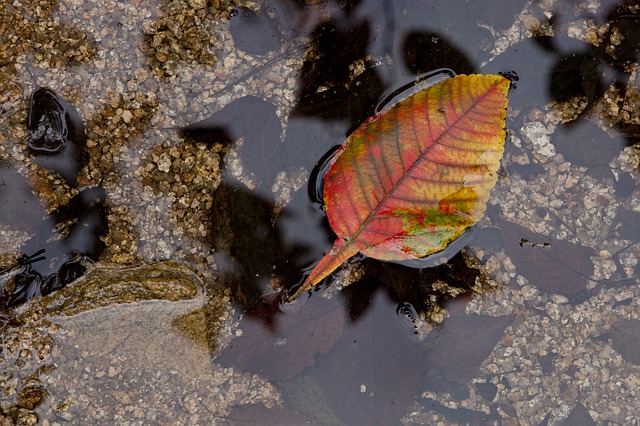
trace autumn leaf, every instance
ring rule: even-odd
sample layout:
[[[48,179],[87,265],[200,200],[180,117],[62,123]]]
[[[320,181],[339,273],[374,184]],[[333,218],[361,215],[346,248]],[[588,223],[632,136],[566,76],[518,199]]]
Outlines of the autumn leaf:
[[[425,351],[424,362],[431,371],[425,381],[425,386],[430,390],[455,389],[455,384],[465,385],[477,375],[480,366],[491,353],[496,345],[503,336],[505,329],[515,320],[515,315],[508,315],[496,317],[474,314],[468,315],[460,314],[446,319],[440,327],[427,336],[425,340]]]
[[[318,356],[318,378],[326,400],[336,415],[347,424],[380,425],[399,424],[399,420],[407,411],[420,391],[424,376],[422,352],[412,330],[396,314],[397,303],[383,286],[378,286],[375,278],[361,281],[349,288],[348,306],[350,313],[342,336],[330,352]],[[365,311],[359,309],[352,304],[366,305]]]
[[[241,322],[242,335],[233,340],[215,361],[225,366],[231,366],[262,375],[268,379],[287,380],[296,376],[306,368],[316,364],[318,354],[326,353],[331,350],[342,335],[345,322],[345,313],[337,298],[330,300],[319,297],[312,297],[304,303],[304,309],[291,310],[293,305],[287,305],[290,309],[283,313],[280,309],[280,294],[273,297],[265,297],[255,304],[252,310],[246,312]]]
[[[497,75],[460,75],[437,84],[415,94],[365,121],[341,146],[324,178],[324,202],[329,222],[337,237],[333,247],[316,266],[290,300],[319,283],[343,263],[358,252],[380,260],[405,260],[421,258],[441,250],[481,218],[485,210],[490,191],[497,181],[497,171],[502,154],[505,136],[504,132],[509,81]]]
[[[546,292],[567,295],[575,295],[586,289],[589,277],[594,273],[594,266],[591,258],[596,256],[594,249],[533,232],[512,222],[500,220],[499,225],[502,231],[502,237],[507,254],[515,265],[519,273],[530,281],[532,285]]]

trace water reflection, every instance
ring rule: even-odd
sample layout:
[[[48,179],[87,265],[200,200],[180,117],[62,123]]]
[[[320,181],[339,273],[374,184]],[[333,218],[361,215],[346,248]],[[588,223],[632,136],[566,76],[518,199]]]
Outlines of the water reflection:
[[[282,292],[261,298],[246,312],[239,324],[243,336],[234,339],[215,361],[225,366],[233,366],[265,376],[274,381],[286,395],[295,381],[304,380],[308,387],[320,387],[320,397],[311,404],[306,399],[292,395],[288,403],[312,421],[323,422],[319,413],[329,413],[347,424],[354,424],[364,418],[366,424],[395,424],[405,412],[423,385],[427,371],[435,362],[424,362],[424,356],[440,359],[436,352],[451,345],[443,345],[437,340],[423,346],[417,337],[417,322],[423,323],[412,306],[417,306],[420,311],[430,311],[434,318],[443,313],[435,301],[448,300],[461,294],[479,290],[478,281],[481,272],[469,266],[471,262],[462,255],[457,255],[447,265],[419,270],[392,264],[386,264],[370,259],[363,260],[363,277],[330,298],[321,297],[322,289],[309,296],[304,295],[292,303],[284,303]],[[448,362],[449,356],[441,359],[442,367],[449,375],[463,364],[465,371],[473,372],[488,354],[508,323],[501,323],[493,328],[490,317],[479,319],[460,315],[461,325],[455,331],[459,357],[455,362]],[[442,376],[430,376],[431,383],[441,386]],[[471,377],[470,373],[460,384],[464,385]],[[481,331],[471,325],[480,323]],[[450,335],[448,328],[442,335]]]
[[[227,324],[226,337],[211,347],[242,348],[230,335],[242,333],[265,340],[246,347],[247,365],[237,353],[209,360],[201,346],[194,350],[184,340],[158,339],[153,346],[166,374],[154,379],[154,368],[141,361],[121,370],[143,347],[107,354],[95,375],[71,337],[54,358],[30,327],[11,311],[0,312],[3,363],[23,391],[20,403],[10,384],[0,410],[14,417],[38,412],[42,420],[57,416],[73,421],[94,421],[99,413],[149,413],[149,421],[187,419],[195,413],[210,421],[284,422],[357,423],[373,414],[386,421],[410,424],[492,422],[546,423],[568,421],[630,423],[637,412],[637,346],[633,338],[638,299],[638,142],[637,12],[620,1],[604,0],[600,9],[569,4],[476,1],[378,0],[310,2],[274,0],[243,5],[276,28],[260,31],[280,35],[280,45],[257,42],[251,26],[230,32],[228,2],[122,2],[105,14],[97,2],[14,3],[0,9],[3,21],[26,24],[11,26],[0,60],[0,72],[24,88],[31,86],[23,64],[37,63],[38,77],[75,105],[87,128],[89,163],[80,173],[80,189],[103,182],[111,217],[103,260],[132,263],[174,256],[191,261],[208,277],[211,295],[225,290],[247,313],[238,326]],[[480,276],[462,255],[438,268],[415,270],[368,259],[345,268],[342,276],[356,282],[329,300],[316,293],[299,312],[283,312],[263,294],[290,284],[328,249],[333,238],[321,212],[305,194],[306,177],[321,157],[375,111],[382,94],[416,79],[417,74],[446,66],[458,73],[515,71],[520,78],[517,89],[510,93],[513,139],[508,142],[493,208],[473,244],[473,251],[501,287],[488,296],[468,298]],[[12,100],[0,118],[3,139],[1,176],[11,191],[0,189],[0,220],[8,232],[3,255],[13,261],[23,244],[38,232],[45,207],[64,206],[76,193],[26,158],[26,103]],[[142,339],[147,328],[157,323],[157,313],[146,304],[143,324],[128,341],[129,326],[118,328],[114,315],[136,319],[136,309],[69,325],[70,332],[97,335],[98,346],[170,335],[165,327]],[[219,121],[208,147],[183,140],[174,129],[235,108],[236,117]],[[447,318],[438,330],[416,320],[419,344],[410,326],[395,313],[406,302],[434,318]],[[305,363],[283,362],[269,352],[257,362],[259,351],[275,344],[299,361],[306,347],[315,350]],[[260,362],[267,362],[285,372],[271,376],[278,389],[239,370],[265,374]],[[285,400],[281,409],[247,408],[246,402],[276,404],[276,394]],[[286,341],[278,333],[297,325],[307,334]],[[208,328],[228,311],[218,306],[208,313]],[[20,352],[40,360],[19,370]],[[35,364],[64,365],[60,376]],[[178,341],[186,352],[162,357]],[[52,392],[39,394],[38,373]],[[225,159],[223,183],[218,187],[220,159]],[[223,359],[236,369],[235,375],[219,367]],[[189,371],[202,375],[190,389]],[[305,406],[303,395],[322,395]],[[55,333],[55,327],[39,326],[39,333]],[[455,301],[443,308],[433,302],[444,299]],[[298,86],[289,84],[300,70]],[[170,319],[178,309],[168,305]]]
[[[234,340],[218,361],[260,373],[287,387],[288,382],[301,374],[321,389],[322,396],[335,416],[350,424],[359,419],[368,424],[392,424],[404,413],[420,386],[422,365],[419,347],[411,329],[395,316],[395,303],[383,287],[376,291],[375,282],[368,281],[350,286],[344,303],[335,298],[330,300],[314,295],[295,313],[288,312],[276,319],[271,317],[277,304],[264,305],[243,321],[243,337]],[[307,403],[293,408],[303,411],[313,421],[321,421],[317,414],[327,409]],[[263,318],[275,322],[268,333],[262,325]]]
[[[35,234],[20,247],[21,254],[15,263],[0,269],[0,308],[23,303],[36,297],[48,294],[65,286],[80,277],[87,270],[84,263],[97,261],[104,249],[104,244],[100,239],[107,234],[107,221],[104,203],[106,195],[104,189],[99,187],[84,189],[76,195],[65,205],[59,207],[46,216],[40,203],[33,197],[30,187],[24,178],[6,165],[0,168],[0,199],[5,213],[2,217],[2,222]]]

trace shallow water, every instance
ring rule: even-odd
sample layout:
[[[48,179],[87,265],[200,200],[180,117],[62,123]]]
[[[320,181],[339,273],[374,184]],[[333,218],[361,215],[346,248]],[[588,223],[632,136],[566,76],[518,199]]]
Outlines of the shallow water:
[[[640,378],[637,338],[640,244],[639,150],[638,11],[612,0],[567,5],[563,2],[325,1],[126,1],[60,0],[46,4],[24,1],[0,6],[5,41],[0,44],[0,257],[5,289],[0,310],[0,415],[10,421],[189,424],[469,424],[630,424],[638,411],[636,392]],[[463,252],[439,267],[418,269],[359,257],[338,271],[324,287],[290,305],[280,303],[279,288],[290,288],[330,249],[334,238],[319,204],[313,171],[324,156],[370,115],[390,93],[442,67],[457,73],[507,73],[518,78],[509,94],[508,137],[498,182],[486,212]],[[41,85],[73,107],[86,127],[86,153],[65,172],[29,149],[28,97]],[[50,295],[8,308],[9,293],[17,275],[28,277],[31,288]],[[81,190],[100,192],[106,192],[104,204],[79,203]],[[61,267],[77,254],[82,268]],[[83,274],[85,278],[53,291]]]

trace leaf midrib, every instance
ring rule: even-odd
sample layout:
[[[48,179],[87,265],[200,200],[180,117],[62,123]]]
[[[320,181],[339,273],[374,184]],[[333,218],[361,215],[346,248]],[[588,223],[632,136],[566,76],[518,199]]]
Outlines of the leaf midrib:
[[[410,175],[414,168],[423,161],[424,157],[435,147],[440,145],[440,142],[449,132],[453,128],[473,109],[485,98],[490,95],[497,86],[495,83],[489,90],[475,101],[457,118],[455,122],[448,126],[442,134],[438,136],[428,148],[426,148],[404,173],[375,207],[361,224],[353,235],[345,241],[343,247],[339,250],[337,254],[341,253],[350,245],[357,241],[358,236],[362,233],[387,201],[404,181],[406,177]],[[411,109],[411,117],[413,118],[414,109]],[[439,108],[442,102],[439,102]],[[415,133],[415,125],[413,129]],[[400,143],[399,138],[397,143]]]

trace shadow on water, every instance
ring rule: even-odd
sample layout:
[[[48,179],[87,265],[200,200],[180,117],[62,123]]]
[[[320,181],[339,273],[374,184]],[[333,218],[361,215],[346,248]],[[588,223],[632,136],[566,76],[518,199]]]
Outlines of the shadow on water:
[[[505,30],[525,3],[512,2],[499,14],[486,1],[469,8],[436,2],[363,1],[332,5],[329,20],[323,20],[309,32],[311,46],[303,64],[298,99],[289,117],[283,141],[274,105],[250,96],[236,100],[205,121],[183,128],[183,134],[203,142],[225,141],[230,144],[242,137],[245,144],[234,152],[251,173],[253,189],[249,191],[227,172],[215,198],[212,222],[213,247],[220,280],[230,287],[246,313],[240,324],[243,333],[215,361],[253,371],[276,381],[291,405],[313,421],[324,424],[346,422],[352,425],[367,417],[366,424],[390,424],[398,421],[421,390],[449,391],[461,400],[468,396],[469,383],[515,316],[492,317],[464,316],[462,308],[450,308],[451,315],[432,339],[419,344],[407,323],[417,319],[413,306],[423,313],[452,295],[433,291],[444,282],[464,295],[473,289],[479,274],[461,254],[439,267],[420,270],[364,259],[361,277],[335,297],[327,300],[314,293],[302,306],[284,306],[279,295],[263,296],[271,288],[287,288],[331,246],[332,236],[321,211],[299,190],[282,208],[271,190],[281,172],[313,168],[318,160],[375,112],[375,107],[387,92],[416,79],[419,74],[446,67],[458,73],[507,73],[517,77],[517,88],[509,94],[518,121],[530,111],[551,101],[566,103],[583,97],[583,108],[554,134],[552,142],[572,163],[588,167],[597,178],[613,178],[606,165],[625,147],[636,142],[636,129],[620,123],[620,137],[598,134],[595,125],[583,118],[611,84],[624,91],[629,77],[629,58],[636,59],[637,47],[626,45],[615,54],[607,50],[609,33],[599,47],[567,37],[539,35],[516,44],[487,64],[496,38],[486,28]],[[528,278],[545,292],[579,297],[573,303],[583,302],[587,278],[593,274],[592,250],[547,237],[544,248],[554,247],[549,257],[533,257],[524,250],[537,248],[541,237],[491,212],[496,227],[482,229],[471,245],[495,251],[505,249]],[[241,10],[235,15],[234,36],[240,49],[258,54],[279,48],[265,41],[252,50],[250,42],[271,31],[267,16]],[[420,401],[425,407],[459,423],[501,419],[494,406],[489,414],[470,410],[452,410],[429,398]],[[312,22],[319,18],[300,6],[274,0],[273,10],[296,11],[281,22]],[[616,4],[604,15],[615,29],[624,32],[636,15]],[[488,381],[471,385],[490,402],[496,386]],[[531,176],[546,172],[543,168],[514,166],[513,172]],[[299,394],[317,390],[311,409],[300,400]],[[238,410],[229,419],[249,421],[251,411]],[[567,10],[549,19],[548,26],[556,28]],[[592,150],[577,149],[569,144],[583,142],[587,136]],[[630,190],[621,182],[621,195]]]
[[[244,333],[231,343],[215,361],[225,366],[232,366],[264,376],[275,382],[294,409],[318,424],[338,424],[342,421],[348,424],[395,424],[426,385],[425,377],[429,377],[429,383],[440,387],[447,383],[459,388],[468,382],[491,350],[512,318],[493,324],[494,318],[477,316],[472,319],[460,314],[454,332],[443,328],[443,336],[460,332],[466,339],[443,343],[458,355],[442,357],[440,342],[419,343],[416,322],[418,318],[414,305],[424,307],[424,299],[446,300],[454,296],[442,293],[444,288],[468,295],[475,287],[479,272],[468,265],[461,253],[444,266],[419,270],[367,259],[363,261],[364,276],[334,297],[327,299],[318,294],[303,297],[292,304],[283,302],[280,293],[262,298],[247,311],[239,324]],[[312,405],[305,399],[309,389],[317,390]],[[236,420],[245,414],[240,410],[229,418]]]
[[[240,324],[244,335],[234,340],[216,361],[264,375],[277,383],[291,407],[313,422],[327,424],[391,424],[397,422],[421,391],[449,392],[459,401],[468,397],[471,388],[491,403],[498,387],[488,380],[471,384],[479,368],[516,316],[492,317],[464,314],[465,297],[452,306],[445,304],[451,316],[421,344],[406,325],[417,319],[417,312],[431,312],[452,295],[434,291],[443,282],[467,296],[474,287],[479,274],[461,254],[439,267],[420,270],[364,259],[360,278],[329,301],[314,293],[301,307],[283,306],[279,295],[261,296],[268,287],[291,287],[301,272],[330,248],[333,238],[320,211],[309,209],[300,216],[309,200],[297,196],[275,215],[274,204],[245,191],[227,183],[221,186],[222,208],[230,217],[214,213],[232,229],[254,230],[213,245],[233,258],[234,284],[237,299],[247,310]],[[276,172],[294,164],[307,169],[371,115],[385,94],[429,71],[447,67],[458,73],[504,73],[515,77],[517,88],[509,93],[517,124],[531,111],[551,101],[561,104],[583,99],[582,107],[556,131],[551,141],[569,162],[589,168],[589,174],[599,179],[614,179],[608,164],[622,149],[637,142],[636,128],[614,121],[620,135],[611,137],[585,117],[611,85],[624,92],[629,80],[629,62],[637,59],[638,45],[626,45],[615,54],[610,53],[611,30],[625,31],[629,22],[636,22],[637,16],[623,6],[613,5],[603,16],[612,24],[600,47],[567,37],[541,35],[522,40],[487,64],[496,39],[486,28],[506,30],[525,2],[513,2],[501,13],[495,13],[495,6],[479,2],[470,13],[459,13],[467,8],[436,2],[406,2],[365,1],[349,3],[331,11],[331,17],[310,31],[311,47],[303,65],[298,100],[289,117],[284,144],[278,138],[279,129],[271,129],[273,141],[265,151],[265,141],[258,141],[263,159],[271,156],[277,160],[266,163],[272,172],[255,172],[262,182],[273,183]],[[593,270],[592,249],[534,233],[501,217],[498,211],[490,208],[490,217],[496,226],[483,228],[470,244],[482,252],[506,250],[526,278],[543,291],[567,296],[578,305],[608,284],[602,281],[595,290],[585,290]],[[501,415],[494,405],[489,413],[465,409],[450,409],[432,398],[417,399],[422,405],[452,421],[463,423],[500,421]],[[629,196],[633,186],[630,177],[616,176],[621,197]],[[533,176],[546,172],[543,168],[513,166],[511,173]],[[249,421],[257,414],[251,409],[233,411],[230,420]],[[245,144],[239,154],[245,164],[254,164]],[[566,11],[559,11],[547,24],[555,29]],[[301,400],[300,394],[314,394],[313,405]],[[243,128],[244,141],[258,139]],[[275,418],[284,419],[293,414],[280,411]],[[535,257],[530,250],[549,249]],[[257,123],[266,123],[263,115],[257,114]]]
[[[25,303],[35,297],[46,295],[64,287],[82,276],[86,270],[86,262],[96,262],[106,246],[101,239],[105,237],[108,229],[105,190],[100,186],[82,189],[65,204],[58,207],[46,215],[42,206],[34,198],[30,186],[24,177],[13,170],[10,165],[0,162],[0,199],[2,203],[2,215],[0,222],[19,228],[34,235],[20,250],[22,254],[16,263],[0,270],[0,308]],[[30,96],[26,123],[27,133],[27,146],[37,165],[58,174],[72,187],[78,187],[78,174],[87,161],[86,149],[87,139],[83,122],[76,110],[61,97],[52,91],[36,84],[36,88]]]
[[[241,5],[229,14],[213,14],[206,7],[193,14],[187,41],[174,31],[172,2],[160,4],[167,16],[149,28],[142,46],[150,66],[167,79],[175,75],[177,63],[213,65],[215,60],[205,48],[210,37],[203,22],[210,17],[227,19],[236,49],[248,55],[268,57],[266,69],[286,43],[309,37],[302,65],[297,97],[284,125],[275,103],[252,95],[237,98],[206,119],[180,128],[182,137],[221,147],[225,163],[222,182],[213,195],[209,236],[216,284],[228,288],[243,315],[238,324],[242,332],[212,361],[266,377],[278,386],[286,403],[278,409],[250,406],[235,408],[227,418],[231,423],[398,424],[415,402],[449,422],[476,424],[518,418],[512,402],[495,400],[498,390],[511,386],[504,372],[480,372],[481,365],[502,339],[511,339],[504,331],[523,320],[513,314],[493,316],[464,313],[472,294],[491,282],[478,265],[503,250],[515,268],[538,291],[577,306],[607,288],[630,284],[628,251],[637,243],[639,216],[631,201],[637,189],[637,170],[613,170],[610,165],[626,147],[638,144],[639,125],[611,114],[598,121],[593,118],[609,90],[619,94],[615,107],[629,113],[626,97],[640,49],[636,28],[640,18],[636,10],[620,2],[606,1],[598,13],[588,13],[573,5],[559,5],[557,10],[538,19],[543,23],[535,34],[501,50],[504,35],[525,6],[526,1],[483,1],[378,0],[311,2],[267,0],[257,12]],[[594,280],[596,249],[549,234],[535,232],[505,217],[499,205],[489,207],[486,220],[468,244],[473,250],[460,252],[443,265],[421,269],[360,258],[349,267],[351,284],[343,289],[317,290],[291,304],[283,304],[281,289],[290,289],[330,248],[334,239],[322,209],[308,194],[318,192],[306,175],[370,115],[388,94],[430,72],[446,68],[458,74],[503,73],[513,76],[517,87],[510,92],[509,126],[519,141],[528,139],[521,129],[551,101],[561,112],[563,122],[549,132],[549,145],[567,161],[586,170],[587,178],[612,183],[619,205],[611,219],[611,237],[630,241],[611,256],[615,270],[609,279]],[[0,272],[16,283],[5,287],[7,304],[19,303],[64,286],[84,272],[81,259],[97,260],[105,246],[99,238],[106,234],[105,191],[100,187],[85,189],[48,215],[20,174],[1,163],[0,221],[34,235],[23,247],[24,256]],[[510,160],[501,177],[532,182],[548,175],[551,169],[537,161],[516,162],[534,148],[508,141],[505,154]],[[598,341],[611,341],[624,358],[637,365],[637,346],[625,343],[625,336],[637,334],[635,321],[620,320]],[[594,44],[559,34],[577,18],[610,25]],[[71,110],[52,92],[40,92],[47,97],[37,122],[62,126],[58,116]],[[555,351],[535,357],[545,375],[555,374]],[[594,421],[580,398],[566,421]],[[548,206],[534,208],[533,217],[562,221],[561,214]],[[69,177],[58,166],[52,167],[74,186],[81,161],[74,158]],[[473,394],[487,409],[456,408]],[[444,321],[425,337],[417,332],[426,329],[424,317]],[[548,315],[534,305],[523,308],[532,316]],[[239,175],[230,164],[239,159],[244,169]],[[511,275],[503,285],[520,289]],[[603,205],[610,201],[604,193],[596,201]],[[263,78],[258,69],[250,71],[252,78]],[[35,121],[29,130],[42,136]],[[601,120],[614,130],[602,131]],[[625,298],[618,306],[633,303]]]

